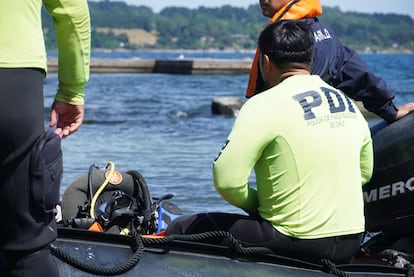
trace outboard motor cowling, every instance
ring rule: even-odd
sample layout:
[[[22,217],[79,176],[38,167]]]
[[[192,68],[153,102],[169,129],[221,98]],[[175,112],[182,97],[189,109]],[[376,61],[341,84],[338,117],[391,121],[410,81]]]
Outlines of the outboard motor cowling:
[[[414,114],[410,114],[378,131],[373,137],[374,157],[374,169],[373,176],[370,182],[363,187],[365,206],[366,227],[367,231],[382,231],[387,234],[398,237],[407,235],[414,234]]]

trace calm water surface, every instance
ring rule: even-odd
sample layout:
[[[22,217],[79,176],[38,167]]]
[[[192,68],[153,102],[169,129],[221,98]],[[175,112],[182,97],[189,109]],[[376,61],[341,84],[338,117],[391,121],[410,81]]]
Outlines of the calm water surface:
[[[119,170],[138,170],[145,177],[152,195],[156,197],[169,193],[175,194],[173,200],[186,212],[218,211],[242,212],[228,204],[215,192],[212,182],[212,162],[224,143],[235,118],[224,116],[212,116],[211,111],[212,97],[229,95],[243,97],[248,76],[206,75],[132,74],[92,74],[86,89],[86,114],[84,124],[78,132],[63,141],[64,161],[64,175],[61,190],[62,194],[70,182],[78,176],[87,173],[89,165],[94,162],[101,166],[105,165],[107,161],[113,161]],[[414,101],[414,55],[365,55],[364,59],[377,74],[386,80],[388,85],[397,91],[396,104]],[[51,74],[46,78],[45,95],[45,124],[48,124],[48,115],[57,84],[56,74]],[[178,53],[170,53],[171,57],[175,57]]]

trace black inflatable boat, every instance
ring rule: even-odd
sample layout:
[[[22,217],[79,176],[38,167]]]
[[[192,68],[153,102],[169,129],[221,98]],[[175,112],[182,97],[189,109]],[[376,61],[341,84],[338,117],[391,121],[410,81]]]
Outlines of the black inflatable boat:
[[[414,267],[414,188],[414,113],[386,127],[373,134],[375,161],[374,175],[370,183],[364,186],[364,193],[367,236],[361,247],[361,252],[356,255],[350,264],[335,265],[328,261],[321,261],[320,265],[280,256],[276,256],[261,248],[244,248],[229,234],[221,232],[207,233],[188,236],[162,236],[142,235],[156,220],[159,231],[165,217],[153,217],[153,211],[158,208],[150,205],[144,208],[140,222],[145,228],[123,235],[104,232],[89,231],[74,224],[61,224],[58,230],[58,238],[52,247],[52,252],[56,258],[61,276],[90,276],[94,275],[115,276],[283,276],[412,276]],[[101,183],[105,178],[98,169],[96,173],[81,177],[84,183],[88,178],[88,192],[76,186],[71,186],[72,191],[65,193],[63,202],[78,201],[82,204],[86,199],[78,199],[77,194],[90,195],[100,189],[90,183],[93,174]],[[132,194],[146,192],[146,188],[142,176],[138,176],[139,189],[128,192]],[[64,222],[83,212],[80,206],[78,211],[69,209],[64,216]],[[215,237],[225,238],[228,244],[218,245],[208,242]],[[105,220],[105,209],[101,210],[101,215]]]

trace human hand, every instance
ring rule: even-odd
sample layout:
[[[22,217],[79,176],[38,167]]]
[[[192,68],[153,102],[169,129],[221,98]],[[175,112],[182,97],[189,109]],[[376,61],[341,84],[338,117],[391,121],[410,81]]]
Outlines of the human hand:
[[[405,104],[401,106],[397,107],[397,113],[396,120],[398,120],[402,118],[412,112],[414,112],[414,103],[410,102],[410,103]]]
[[[61,137],[62,139],[72,134],[77,131],[80,127],[83,121],[84,115],[84,105],[73,105],[57,101],[52,104],[50,115],[50,127],[56,127],[55,133]]]

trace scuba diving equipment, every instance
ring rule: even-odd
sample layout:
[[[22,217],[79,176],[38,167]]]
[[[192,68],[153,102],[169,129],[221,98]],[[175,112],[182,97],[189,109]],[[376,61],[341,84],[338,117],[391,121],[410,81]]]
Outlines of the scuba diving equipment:
[[[166,231],[167,228],[170,223],[176,218],[183,214],[180,208],[179,208],[173,203],[167,200],[173,197],[173,195],[169,194],[157,200],[158,222],[157,226],[158,225],[156,233],[159,234]]]
[[[125,235],[126,230],[132,230],[131,220],[132,221],[137,211],[137,205],[133,198],[121,190],[112,191],[104,192],[98,199],[100,203],[96,206],[95,211],[95,219],[105,231],[109,232],[120,233],[122,230]],[[112,228],[116,228],[113,231]],[[130,233],[128,231],[126,234]]]
[[[152,234],[159,230],[158,225],[160,221],[159,218],[168,218],[158,213],[167,213],[169,209],[159,208],[164,205],[162,202],[172,197],[172,195],[163,196],[158,201],[154,201],[151,197],[145,180],[141,174],[137,171],[133,170],[123,172],[115,170],[114,163],[108,162],[104,168],[99,168],[96,164],[92,164],[89,168],[88,174],[80,176],[70,183],[63,195],[61,204],[62,212],[62,221],[66,226],[70,225],[79,228],[127,235],[133,232],[141,234]],[[176,208],[176,216],[182,212]],[[163,227],[170,222],[165,221]]]

